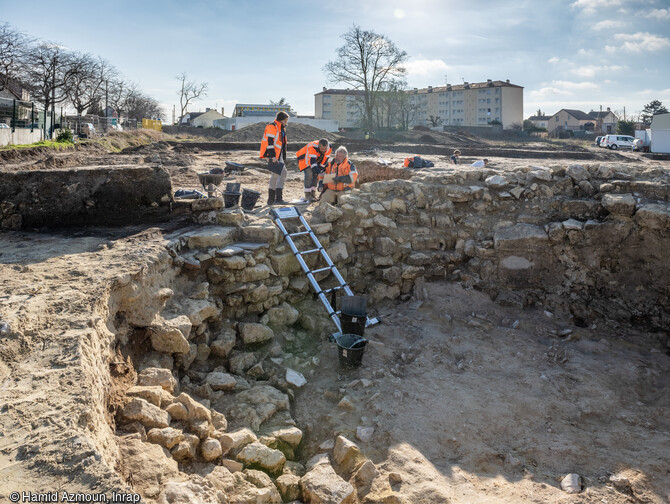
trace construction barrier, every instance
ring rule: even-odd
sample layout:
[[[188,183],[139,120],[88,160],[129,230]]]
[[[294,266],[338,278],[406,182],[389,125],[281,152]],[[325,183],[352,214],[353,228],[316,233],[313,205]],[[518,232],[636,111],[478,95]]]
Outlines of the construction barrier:
[[[156,120],[144,119],[143,117],[142,122],[142,128],[147,129],[152,129],[158,131],[162,131],[162,123],[160,120]]]

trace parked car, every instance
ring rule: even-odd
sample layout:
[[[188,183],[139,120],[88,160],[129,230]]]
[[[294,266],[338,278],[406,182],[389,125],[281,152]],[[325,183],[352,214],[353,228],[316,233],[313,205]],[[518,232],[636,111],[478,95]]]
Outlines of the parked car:
[[[80,136],[86,138],[90,138],[95,135],[95,129],[92,123],[82,123],[81,126],[81,131]]]
[[[621,148],[629,148],[632,150],[636,149],[635,142],[635,138],[631,136],[625,135],[621,135],[611,134],[605,136],[605,141],[604,139],[605,146],[609,149],[615,150]]]
[[[8,124],[4,123],[0,123],[0,129],[8,129],[11,127]]]
[[[594,145],[596,146],[600,146],[600,143],[603,137],[604,136],[597,136],[594,141]]]

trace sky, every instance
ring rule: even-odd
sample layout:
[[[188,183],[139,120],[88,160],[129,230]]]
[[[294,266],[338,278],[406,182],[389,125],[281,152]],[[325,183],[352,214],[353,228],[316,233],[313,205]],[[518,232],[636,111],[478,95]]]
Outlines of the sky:
[[[185,72],[191,81],[208,83],[208,95],[189,106],[191,112],[223,107],[228,117],[237,103],[268,103],[284,97],[299,114],[314,115],[314,95],[324,87],[344,88],[349,86],[328,81],[322,69],[343,43],[341,36],[354,25],[384,35],[408,54],[406,79],[410,88],[506,79],[524,88],[524,119],[539,110],[550,116],[564,107],[588,112],[608,108],[635,117],[649,101],[657,99],[670,109],[670,0],[411,0],[340,0],[331,2],[218,0],[202,1],[145,0],[59,4],[40,0],[30,0],[28,11],[13,0],[0,0],[0,20],[32,37],[61,44],[71,50],[102,57],[116,67],[126,80],[136,82],[143,91],[160,102],[169,122],[175,105],[179,114],[178,75]]]

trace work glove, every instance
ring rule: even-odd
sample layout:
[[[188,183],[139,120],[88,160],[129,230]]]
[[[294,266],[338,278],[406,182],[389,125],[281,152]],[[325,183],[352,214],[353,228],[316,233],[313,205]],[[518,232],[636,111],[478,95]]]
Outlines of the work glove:
[[[316,165],[312,165],[311,167],[313,175],[316,176],[317,176],[323,171],[323,167]]]

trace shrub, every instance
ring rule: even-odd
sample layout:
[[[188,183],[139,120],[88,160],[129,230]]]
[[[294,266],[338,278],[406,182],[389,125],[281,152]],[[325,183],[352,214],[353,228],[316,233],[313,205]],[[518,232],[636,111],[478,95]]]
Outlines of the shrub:
[[[58,133],[56,140],[58,142],[73,142],[73,135],[71,130],[67,128],[65,129],[61,129]]]

